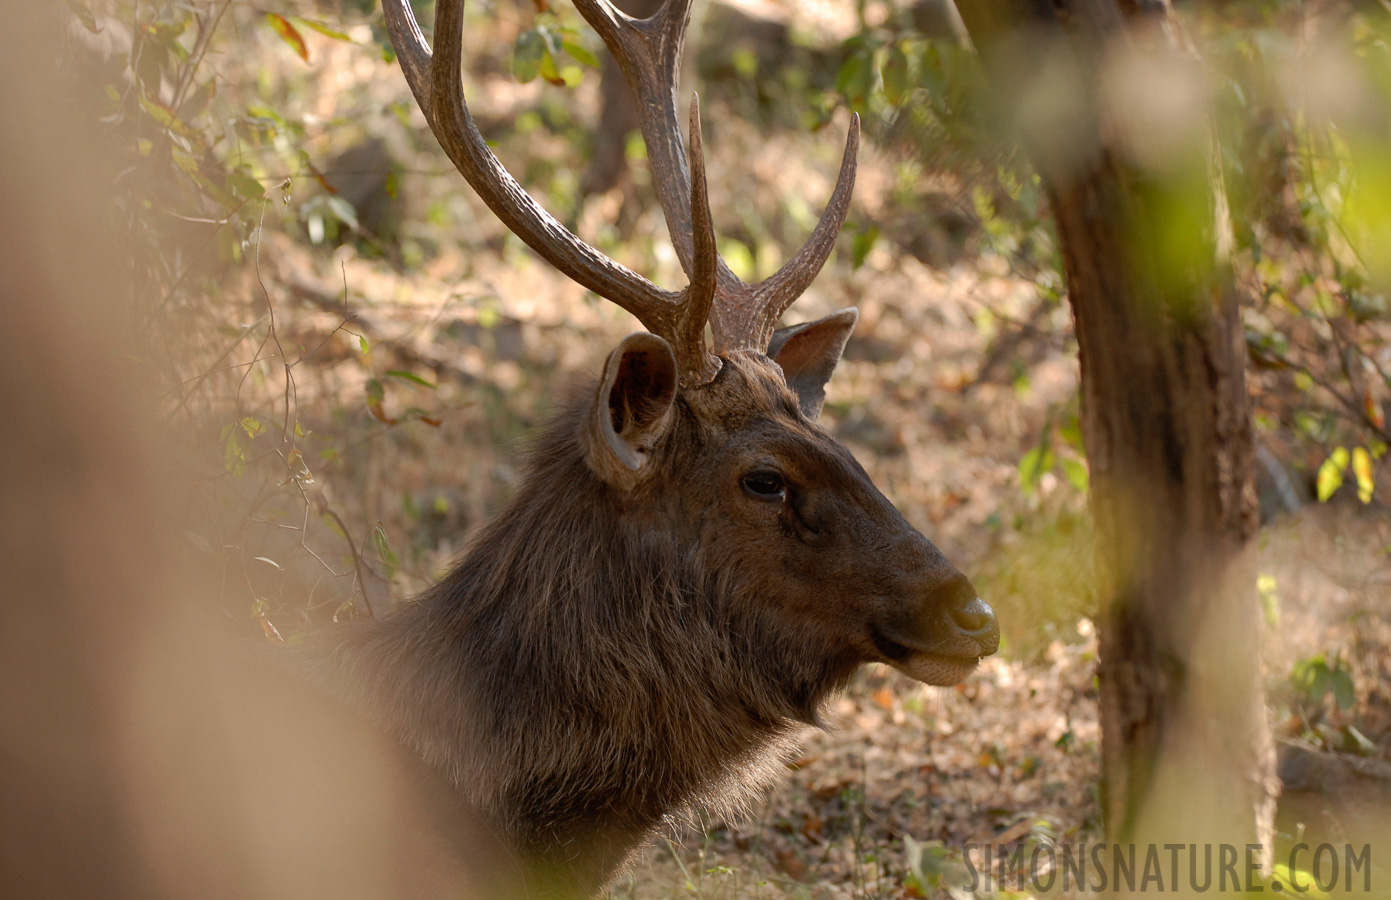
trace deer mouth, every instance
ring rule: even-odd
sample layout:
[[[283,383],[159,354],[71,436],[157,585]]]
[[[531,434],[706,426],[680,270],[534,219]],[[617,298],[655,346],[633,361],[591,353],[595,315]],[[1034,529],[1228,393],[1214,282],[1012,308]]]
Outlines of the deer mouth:
[[[922,683],[937,686],[951,686],[961,683],[977,668],[980,660],[979,655],[962,655],[939,652],[918,647],[891,636],[878,626],[871,628],[871,640],[885,662],[902,673]]]

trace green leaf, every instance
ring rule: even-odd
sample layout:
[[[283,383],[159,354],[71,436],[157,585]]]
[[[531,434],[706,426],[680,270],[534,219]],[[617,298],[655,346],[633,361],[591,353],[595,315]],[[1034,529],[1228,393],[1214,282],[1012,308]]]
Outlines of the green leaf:
[[[274,13],[266,13],[266,20],[270,26],[282,40],[286,43],[307,63],[309,59],[308,49],[302,36],[296,28],[284,17]]]
[[[335,40],[353,43],[352,39],[349,35],[330,26],[322,22],[305,18],[296,15],[295,19],[301,24],[317,32]]]
[[[432,390],[436,389],[437,385],[429,381],[424,378],[406,370],[389,370],[384,374],[386,376],[414,383]]]
[[[597,57],[584,46],[570,39],[566,39],[562,41],[563,50],[583,65],[592,68],[599,68],[600,63]]]
[[[880,229],[876,226],[871,225],[856,232],[852,241],[852,269],[857,270],[863,266],[869,254],[872,250],[881,234]]]
[[[147,114],[158,124],[163,128],[178,135],[191,138],[195,136],[193,131],[166,105],[141,93],[138,98],[140,104]]]
[[[391,549],[383,523],[379,521],[373,526],[372,537],[374,546],[381,561],[394,569],[398,564],[398,557]]]
[[[254,439],[264,432],[265,428],[263,424],[260,420],[253,417],[243,417],[238,423],[243,431],[247,434],[249,438]]]
[[[529,29],[519,34],[514,48],[512,65],[514,77],[521,83],[527,83],[535,79],[540,73],[540,67],[543,59],[548,56],[545,40],[536,29]]]
[[[907,100],[909,91],[913,87],[909,59],[900,47],[892,47],[889,51],[882,70],[882,78],[885,97],[893,106],[900,106]]]
[[[1273,627],[1279,623],[1279,604],[1277,590],[1277,581],[1274,575],[1262,574],[1257,577],[1257,588],[1263,611],[1267,624]]]
[[[1089,473],[1087,467],[1082,461],[1066,457],[1061,463],[1064,474],[1069,483],[1080,493],[1086,493],[1089,485]]]
[[[259,181],[241,169],[237,169],[228,174],[227,185],[228,190],[245,200],[252,201],[257,201],[265,198],[265,189]]]
[[[1055,462],[1053,450],[1045,443],[1031,449],[1021,458],[1018,468],[1022,488],[1027,493],[1033,493],[1037,488],[1043,475],[1053,469]]]
[[[1330,673],[1331,688],[1339,708],[1347,710],[1352,708],[1356,700],[1354,684],[1348,671],[1340,666]]]
[[[188,173],[207,196],[228,210],[235,210],[241,207],[244,202],[199,171],[195,170]]]
[[[191,174],[199,172],[199,164],[197,159],[190,154],[175,145],[171,150],[171,157],[176,166],[180,169]]]
[[[538,71],[541,77],[549,83],[559,86],[563,86],[566,82],[560,74],[556,65],[555,58],[548,48],[546,52],[541,59],[538,67]]]
[[[1317,498],[1319,502],[1326,502],[1342,485],[1344,478],[1343,473],[1349,463],[1349,454],[1345,447],[1337,446],[1330,454],[1321,465],[1317,473],[1316,484]]]

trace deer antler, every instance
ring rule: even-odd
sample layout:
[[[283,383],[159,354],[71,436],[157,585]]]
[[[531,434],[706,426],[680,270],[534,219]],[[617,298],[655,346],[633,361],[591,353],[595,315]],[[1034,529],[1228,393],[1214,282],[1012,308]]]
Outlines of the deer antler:
[[[640,20],[627,16],[606,0],[575,0],[576,6],[616,57],[637,99],[655,187],[679,259],[691,282],[682,292],[668,292],[594,249],[559,223],[519,186],[489,149],[470,116],[463,95],[461,75],[462,0],[437,0],[434,51],[428,46],[407,0],[382,0],[388,30],[408,82],[437,139],[468,182],[507,227],[565,275],[635,315],[651,331],[668,340],[676,354],[683,386],[707,384],[721,368],[718,358],[705,346],[704,324],[710,320],[717,355],[745,349],[765,351],[779,318],[819,273],[845,220],[854,181],[859,125],[854,116],[836,188],[823,216],[804,247],[774,275],[754,285],[744,284],[717,255],[709,207],[700,134],[698,98],[691,103],[689,161],[680,139],[675,88],[692,0],[668,0],[654,16]]]

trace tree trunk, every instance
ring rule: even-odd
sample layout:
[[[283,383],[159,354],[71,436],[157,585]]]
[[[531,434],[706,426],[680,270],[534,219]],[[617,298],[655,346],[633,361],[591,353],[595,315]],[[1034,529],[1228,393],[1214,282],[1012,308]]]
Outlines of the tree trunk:
[[[1228,217],[1205,129],[1164,159],[1145,157],[1163,135],[1137,132],[1131,110],[1116,102],[1132,86],[1115,80],[1135,75],[1134,60],[1191,61],[1163,4],[1118,0],[970,0],[959,8],[998,94],[1019,104],[1014,120],[1044,182],[1060,241],[1079,346],[1083,425],[1100,562],[1100,681],[1105,825],[1109,841],[1261,843],[1269,855],[1275,781],[1259,666],[1260,615],[1254,585],[1253,535],[1256,527],[1253,442],[1244,381],[1244,343],[1233,278],[1224,256]]]

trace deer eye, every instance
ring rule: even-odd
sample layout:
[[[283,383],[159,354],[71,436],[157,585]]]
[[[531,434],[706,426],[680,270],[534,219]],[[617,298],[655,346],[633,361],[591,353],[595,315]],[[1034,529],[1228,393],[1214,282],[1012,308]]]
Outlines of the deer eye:
[[[744,476],[742,483],[745,492],[755,499],[767,501],[781,501],[785,499],[786,491],[784,480],[778,472],[770,470],[757,470]]]

